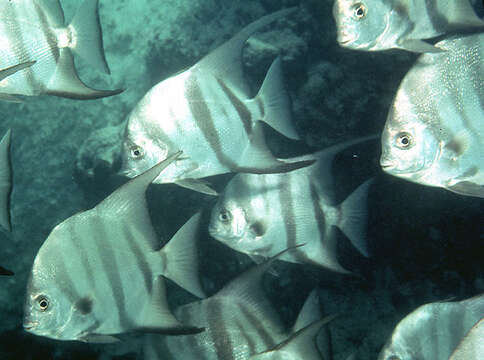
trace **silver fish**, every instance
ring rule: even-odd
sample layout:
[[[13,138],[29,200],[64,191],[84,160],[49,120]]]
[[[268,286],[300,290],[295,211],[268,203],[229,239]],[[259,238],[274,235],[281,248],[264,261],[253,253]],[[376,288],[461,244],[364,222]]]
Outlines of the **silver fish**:
[[[447,51],[437,54],[425,54],[420,57],[415,65],[403,79],[390,110],[382,136],[382,154],[380,163],[384,171],[392,175],[420,184],[439,187],[464,195],[480,197],[484,197],[484,164],[482,157],[484,150],[484,86],[484,34],[479,34],[441,41],[435,45]]]
[[[10,211],[10,197],[12,189],[12,182],[11,165],[10,154],[11,132],[12,131],[8,130],[0,142],[0,226],[9,231],[11,231]]]
[[[0,2],[0,69],[10,68],[15,65],[25,63],[36,62],[2,80],[0,76],[0,100],[19,101],[18,95],[31,96],[45,94],[77,99],[92,99],[115,95],[123,90],[106,91],[93,89],[84,84],[78,77],[74,64],[72,52],[76,53],[87,61],[105,72],[110,73],[105,59],[102,40],[101,28],[98,15],[98,0],[86,0],[82,3],[72,21],[69,25],[65,25],[64,14],[59,0],[13,0]]]
[[[183,321],[206,329],[203,333],[178,337],[164,337],[156,335],[146,335],[144,346],[144,360],[182,359],[187,360],[247,360],[250,356],[272,348],[286,339],[293,333],[313,322],[320,317],[319,304],[316,292],[311,293],[301,311],[292,331],[286,331],[284,325],[264,294],[261,284],[263,274],[268,269],[275,258],[252,268],[233,280],[213,296],[198,302],[185,305],[175,311],[176,316]]]
[[[450,360],[479,360],[484,358],[484,316],[469,331],[453,353],[449,359]]]
[[[173,183],[201,192],[213,195],[217,193],[200,179],[209,176],[233,172],[265,173],[286,172],[308,165],[308,162],[289,163],[274,157],[266,146],[261,121],[266,123],[289,138],[298,139],[297,134],[292,124],[290,106],[287,93],[283,90],[281,64],[279,57],[274,61],[257,96],[250,99],[242,73],[241,52],[246,40],[255,32],[295,10],[290,8],[266,16],[249,25],[228,41],[187,70],[163,81],[152,88],[136,106],[128,117],[122,149],[123,173],[131,177],[142,172],[175,151],[182,150],[185,155],[169,166],[154,183]]]
[[[248,255],[258,263],[260,258],[267,258],[286,248],[302,244],[307,244],[281,256],[281,260],[297,263],[307,263],[325,267],[338,272],[348,272],[338,262],[336,254],[336,240],[335,227],[340,228],[363,255],[368,255],[365,237],[367,213],[365,206],[370,182],[364,183],[339,206],[333,205],[331,167],[333,156],[346,147],[364,140],[360,139],[331,147],[314,155],[302,157],[302,159],[317,159],[316,164],[284,174],[237,174],[228,184],[212,210],[209,231],[211,236],[233,249]]]
[[[470,299],[458,302],[437,302],[423,305],[404,318],[397,326],[379,355],[378,360],[408,360],[412,359],[427,360],[437,360],[448,359],[456,348],[460,341],[484,314],[484,294]]]
[[[341,46],[357,50],[376,51],[397,48],[415,52],[438,52],[443,51],[422,40],[438,37],[445,34],[473,29],[484,30],[484,22],[477,16],[468,0],[340,0],[336,0],[334,4],[333,13],[337,26],[337,40]]]
[[[172,334],[200,332],[198,328],[184,326],[171,313],[167,304],[162,274],[197,296],[203,297],[197,271],[197,248],[194,239],[200,216],[196,214],[177,232],[168,244],[158,251],[158,241],[150,220],[144,194],[146,189],[162,170],[178,157],[178,153],[122,186],[91,210],[79,213],[62,222],[53,229],[36,256],[28,284],[23,326],[25,330],[34,334],[61,340],[75,340],[93,342],[109,342],[117,340],[114,335],[130,331],[157,332]]]

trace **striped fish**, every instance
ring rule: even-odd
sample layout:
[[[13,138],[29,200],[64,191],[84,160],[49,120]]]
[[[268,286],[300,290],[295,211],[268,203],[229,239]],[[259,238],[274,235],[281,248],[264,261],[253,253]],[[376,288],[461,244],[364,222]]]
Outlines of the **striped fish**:
[[[205,328],[204,332],[199,334],[180,337],[162,337],[155,335],[146,335],[144,345],[144,360],[170,360],[174,359],[193,360],[244,360],[256,354],[272,348],[289,337],[291,333],[286,331],[279,317],[270,304],[261,287],[262,274],[267,270],[274,258],[250,269],[232,281],[217,293],[211,297],[196,303],[185,305],[177,309],[175,313],[181,321]],[[299,330],[320,317],[318,296],[313,292],[308,298],[299,315],[292,332]]]
[[[478,321],[466,335],[453,353],[449,360],[480,360],[484,358],[484,317]]]
[[[110,342],[116,339],[113,335],[133,331],[175,334],[200,332],[198,328],[183,326],[172,314],[167,305],[163,275],[169,278],[195,295],[202,297],[203,293],[198,280],[197,267],[197,249],[194,236],[200,218],[199,214],[192,217],[174,236],[168,244],[158,251],[158,241],[150,220],[144,194],[146,189],[162,170],[178,157],[178,153],[122,186],[91,210],[76,214],[55,227],[40,249],[35,259],[28,284],[23,326],[25,330],[34,334],[62,340],[75,340],[91,342]]]
[[[423,54],[402,82],[391,107],[382,136],[382,153],[380,163],[384,171],[390,174],[419,184],[444,188],[459,194],[484,198],[484,162],[482,157],[484,147],[484,34],[479,34],[444,40],[435,45],[447,51],[437,54]]]
[[[441,52],[442,50],[422,40],[435,38],[439,36],[452,33],[484,30],[484,23],[475,13],[469,0],[352,0],[335,0],[333,12],[337,27],[337,40],[341,46],[356,50],[377,51],[397,48],[415,52]]]
[[[78,77],[74,64],[72,52],[77,54],[93,65],[105,72],[110,73],[105,60],[102,39],[101,28],[98,15],[98,0],[84,0],[70,25],[65,25],[64,14],[59,0],[2,0],[0,4],[0,69],[5,69],[20,64],[34,62],[29,66],[3,79],[0,72],[0,99],[10,101],[20,101],[17,95],[34,96],[45,94],[77,99],[93,99],[119,94],[121,90],[106,91],[93,89],[84,84]]]
[[[364,255],[368,255],[365,238],[367,213],[365,206],[370,182],[364,183],[339,206],[333,204],[331,169],[332,159],[338,152],[349,146],[374,137],[370,137],[348,142],[329,148],[314,155],[301,158],[318,159],[314,165],[284,174],[237,174],[228,184],[212,210],[209,231],[211,236],[233,249],[248,255],[256,262],[261,258],[269,257],[286,248],[302,244],[306,245],[281,256],[281,260],[297,263],[309,263],[343,273],[348,272],[338,262],[336,253],[337,239],[334,229],[338,227],[346,234],[356,248]]]
[[[427,304],[420,307],[407,316],[399,323],[378,357],[379,360],[404,360],[408,359],[431,360],[441,360],[449,358],[460,342],[469,331],[484,315],[484,294],[470,299],[458,302],[439,302]],[[469,360],[473,358],[464,358]]]
[[[233,172],[264,173],[286,172],[308,165],[306,161],[290,163],[275,158],[266,146],[261,121],[266,123],[289,138],[298,139],[297,134],[292,124],[289,98],[282,84],[281,60],[277,58],[270,68],[257,96],[250,98],[242,73],[241,52],[246,41],[254,32],[295,11],[293,7],[266,16],[249,25],[228,41],[186,71],[165,80],[153,87],[136,106],[128,117],[122,149],[123,173],[131,177],[144,171],[165,158],[169,153],[182,150],[185,154],[162,173],[155,183],[173,183],[201,192],[213,195],[217,193],[200,179],[209,176]]]

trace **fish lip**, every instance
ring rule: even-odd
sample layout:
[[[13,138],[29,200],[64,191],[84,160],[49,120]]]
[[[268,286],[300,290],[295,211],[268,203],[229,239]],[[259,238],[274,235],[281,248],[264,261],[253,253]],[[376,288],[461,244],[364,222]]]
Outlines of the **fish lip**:
[[[23,330],[30,331],[35,328],[38,324],[38,322],[25,322],[27,323],[23,323],[23,327],[25,329]]]

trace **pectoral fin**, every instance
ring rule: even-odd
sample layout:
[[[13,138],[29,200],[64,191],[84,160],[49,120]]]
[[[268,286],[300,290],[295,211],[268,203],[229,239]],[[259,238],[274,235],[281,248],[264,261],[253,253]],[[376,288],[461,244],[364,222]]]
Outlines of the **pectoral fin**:
[[[458,194],[466,196],[478,197],[479,198],[484,198],[484,185],[480,185],[469,181],[461,181],[463,182],[459,182],[454,185],[450,186],[447,187],[447,189]]]
[[[419,53],[440,53],[446,50],[444,50],[434,46],[433,45],[421,40],[413,39],[409,39],[411,40],[407,40],[400,42],[399,47],[400,48],[409,51]]]
[[[205,181],[198,179],[182,179],[184,180],[179,180],[175,182],[175,184],[188,189],[205,194],[213,196],[218,196],[218,195],[217,191],[210,187],[209,183]]]

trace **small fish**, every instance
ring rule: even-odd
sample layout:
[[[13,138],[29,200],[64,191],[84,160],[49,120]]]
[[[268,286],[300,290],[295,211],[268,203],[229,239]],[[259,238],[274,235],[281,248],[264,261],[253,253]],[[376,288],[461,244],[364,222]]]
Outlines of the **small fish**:
[[[1,140],[0,143],[0,226],[9,231],[11,231],[10,208],[10,197],[12,189],[12,182],[11,165],[10,154],[11,132],[12,131],[8,130]]]
[[[484,357],[484,317],[478,321],[466,335],[453,353],[449,360],[482,360]]]
[[[194,360],[222,360],[235,359],[240,360],[247,359],[252,355],[271,349],[302,328],[320,318],[319,303],[316,292],[312,292],[305,303],[292,330],[288,332],[277,314],[265,295],[261,285],[263,275],[277,256],[264,263],[253,267],[233,280],[213,296],[195,303],[191,303],[176,309],[175,314],[181,321],[205,328],[204,332],[199,334],[176,337],[167,337],[156,335],[146,335],[144,345],[144,359],[149,360],[175,359]]]
[[[444,188],[459,194],[484,198],[484,163],[483,159],[484,147],[484,103],[484,34],[479,34],[444,40],[435,45],[447,51],[436,54],[423,54],[402,81],[390,110],[382,136],[382,152],[380,163],[384,171],[390,174],[419,184]]]
[[[115,335],[126,332],[149,332],[173,334],[196,333],[204,330],[182,324],[173,316],[168,307],[162,274],[200,298],[204,296],[198,279],[197,250],[194,234],[198,226],[200,215],[194,215],[174,236],[168,244],[158,251],[158,241],[150,220],[144,193],[149,184],[158,176],[160,172],[181,154],[177,153],[121,187],[92,209],[72,216],[55,227],[40,249],[35,259],[28,284],[23,326],[25,330],[34,334],[61,340],[74,340],[90,342],[109,342],[116,341]]]
[[[334,156],[346,147],[375,137],[369,137],[337,145],[313,155],[302,157],[302,159],[317,159],[316,164],[284,174],[237,174],[228,184],[212,210],[209,231],[211,236],[233,249],[248,255],[256,262],[271,256],[285,248],[301,244],[305,245],[281,256],[281,260],[297,263],[307,263],[325,267],[338,272],[348,273],[337,261],[335,227],[340,228],[363,255],[368,256],[367,246],[365,240],[367,212],[365,208],[370,182],[364,183],[339,206],[333,205],[331,166]]]
[[[173,183],[207,194],[216,195],[215,191],[200,178],[232,172],[259,173],[272,173],[285,172],[309,165],[307,161],[292,163],[273,157],[266,145],[261,122],[266,123],[290,139],[299,139],[292,123],[289,98],[282,84],[281,59],[277,58],[270,68],[257,96],[251,99],[242,72],[241,53],[246,40],[256,31],[293,12],[296,8],[288,8],[263,17],[249,25],[228,41],[187,70],[163,81],[152,88],[136,106],[128,117],[122,148],[123,173],[130,177],[137,175],[166,157],[169,153],[182,150],[184,155],[171,165],[156,179],[154,183]]]
[[[334,4],[333,15],[337,25],[337,40],[341,46],[357,50],[377,51],[395,48],[421,53],[430,52],[441,52],[442,50],[422,40],[431,39],[446,34],[473,30],[484,31],[484,22],[476,15],[469,0],[352,0],[336,0]]]
[[[406,360],[410,359],[429,360],[439,360],[448,359],[461,341],[477,321],[481,319],[484,313],[484,294],[473,298],[458,302],[437,302],[423,305],[404,318],[396,327],[380,354],[377,360]],[[469,360],[473,358],[464,358]]]
[[[98,13],[98,0],[85,0],[79,8],[71,23],[66,26],[63,11],[59,0],[9,0],[11,1],[0,1],[0,69],[5,69],[20,64],[31,64],[4,79],[0,71],[0,99],[10,101],[20,101],[18,95],[29,96],[35,96],[45,94],[77,99],[94,99],[119,94],[122,90],[105,91],[92,89],[86,85],[79,79],[74,63],[72,52],[82,57],[87,61],[101,70],[110,73],[104,55],[101,28]]]

